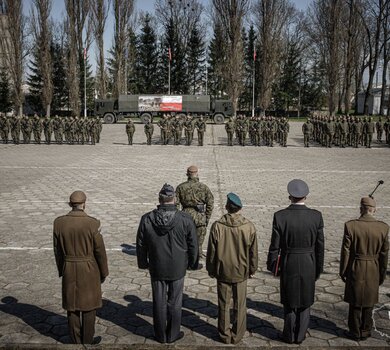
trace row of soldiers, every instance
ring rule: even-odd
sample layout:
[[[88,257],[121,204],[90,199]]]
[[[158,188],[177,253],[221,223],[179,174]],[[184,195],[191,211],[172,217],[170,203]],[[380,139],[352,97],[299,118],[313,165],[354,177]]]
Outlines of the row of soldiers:
[[[195,119],[190,115],[186,116],[184,121],[178,116],[172,116],[168,114],[164,114],[161,119],[157,123],[157,125],[160,129],[160,140],[163,145],[168,145],[173,138],[173,145],[180,145],[184,129],[185,143],[188,147],[192,144],[195,130],[197,131],[198,141],[198,146],[204,146],[204,135],[206,131],[206,122],[203,116]],[[152,122],[147,122],[144,127],[144,131],[147,139],[147,145],[152,145],[152,138],[154,131],[154,126]],[[130,118],[126,125],[126,131],[128,138],[128,144],[132,146],[135,127],[133,122]]]
[[[225,125],[225,129],[227,133],[228,145],[233,147],[233,138],[235,133],[239,145],[244,146],[246,145],[247,136],[249,135],[250,143],[255,146],[265,145],[273,148],[275,141],[283,147],[287,147],[287,139],[290,127],[287,119],[283,117],[281,118],[277,118],[270,116],[254,116],[249,118],[239,114],[235,120],[232,116]]]
[[[325,116],[313,116],[313,118],[308,118],[306,122],[302,125],[302,130],[304,137],[304,146],[309,147],[310,142],[316,142],[324,147],[329,147],[336,146],[344,148],[350,146],[357,148],[361,145],[371,149],[373,139],[373,135],[376,131],[378,143],[382,143],[383,134],[385,134],[385,142],[390,145],[390,119],[389,117],[383,122],[380,116],[376,124],[371,117],[343,116],[339,117]]]
[[[9,143],[9,132],[11,135],[11,139],[14,144],[20,144],[20,134],[22,134],[23,143],[27,144],[31,142],[31,136],[33,135],[35,143],[40,144],[43,132],[46,144],[52,144],[52,136],[54,132],[54,139],[57,144],[92,144],[99,143],[102,130],[102,120],[98,117],[91,118],[69,117],[62,117],[56,116],[52,118],[47,116],[42,118],[35,114],[32,118],[26,115],[21,117],[17,116],[7,117],[4,115],[0,115],[0,136],[3,143]]]

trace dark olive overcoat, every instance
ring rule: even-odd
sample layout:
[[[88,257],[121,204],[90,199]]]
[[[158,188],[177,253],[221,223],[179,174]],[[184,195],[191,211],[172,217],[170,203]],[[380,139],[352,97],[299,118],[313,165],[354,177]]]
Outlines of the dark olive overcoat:
[[[66,215],[56,218],[54,222],[53,235],[54,250],[59,276],[62,277],[62,293],[63,309],[70,311],[88,311],[93,310],[102,306],[101,287],[101,279],[105,278],[108,274],[108,266],[105,248],[102,236],[99,231],[100,225],[100,221],[87,215],[83,210],[73,210]]]
[[[378,297],[379,285],[383,283],[386,275],[389,245],[388,241],[389,227],[386,223],[376,220],[372,215],[364,214],[359,219],[348,221],[344,227],[344,235],[341,252],[340,263],[340,275],[346,283],[345,288],[344,300],[352,305],[360,307],[373,307],[378,301]]]
[[[271,242],[268,255],[267,264],[267,269],[272,270],[276,262],[279,250],[281,255],[280,268],[280,289],[281,303],[285,306],[292,308],[306,308],[310,306],[314,303],[315,281],[323,271],[324,257],[324,245],[323,220],[322,215],[319,211],[309,208],[304,205],[293,204],[285,209],[279,211],[274,214]]]

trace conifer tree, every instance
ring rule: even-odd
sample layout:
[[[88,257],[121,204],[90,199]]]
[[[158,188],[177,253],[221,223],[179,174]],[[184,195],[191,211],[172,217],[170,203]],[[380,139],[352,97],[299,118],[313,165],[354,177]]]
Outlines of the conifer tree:
[[[154,29],[153,28],[153,19],[147,12],[146,15],[141,19],[142,25],[137,47],[137,52],[138,90],[144,93],[158,93],[158,89],[156,83],[158,71],[156,69],[158,57],[157,46],[157,37]]]
[[[3,67],[0,71],[0,112],[8,112],[11,110],[12,104],[10,98],[11,91],[9,81],[6,70]]]
[[[43,108],[40,95],[41,96],[43,84],[43,80],[42,75],[40,70],[39,57],[39,51],[38,53],[39,48],[35,48],[32,52],[31,59],[28,65],[29,69],[29,74],[27,78],[27,82],[29,87],[29,94],[26,99],[33,111],[39,114],[42,114]]]
[[[187,63],[188,65],[188,71],[189,93],[194,94],[198,93],[203,89],[205,74],[205,45],[200,32],[198,26],[195,25],[192,29],[188,47]]]
[[[65,55],[65,51],[60,42],[52,42],[51,46],[51,50],[53,66],[53,92],[52,111],[57,111],[66,107],[69,106],[69,92],[68,85],[66,80],[65,65],[65,61],[64,57]]]

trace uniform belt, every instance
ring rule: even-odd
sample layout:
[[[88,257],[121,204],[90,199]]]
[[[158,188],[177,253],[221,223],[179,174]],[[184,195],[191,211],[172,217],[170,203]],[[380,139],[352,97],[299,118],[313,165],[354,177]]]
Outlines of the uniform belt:
[[[378,259],[379,255],[378,254],[374,255],[368,255],[356,254],[355,257],[356,260],[359,260],[370,261]]]
[[[314,249],[311,247],[307,248],[288,248],[284,251],[289,254],[309,254],[314,252]]]
[[[94,261],[94,257],[92,256],[72,256],[69,255],[65,256],[65,262],[81,262]]]

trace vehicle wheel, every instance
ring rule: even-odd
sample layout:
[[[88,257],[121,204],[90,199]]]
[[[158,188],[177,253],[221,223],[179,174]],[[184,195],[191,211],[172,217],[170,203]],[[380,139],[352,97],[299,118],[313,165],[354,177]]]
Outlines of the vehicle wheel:
[[[143,124],[147,124],[148,122],[152,121],[152,117],[150,113],[143,113],[140,115],[140,119]]]
[[[223,124],[224,122],[224,120],[225,118],[223,114],[222,114],[219,113],[215,114],[213,118],[215,123],[218,124]]]
[[[108,113],[104,115],[104,120],[105,124],[110,124],[114,123],[116,118],[115,119],[115,115],[111,113]]]

